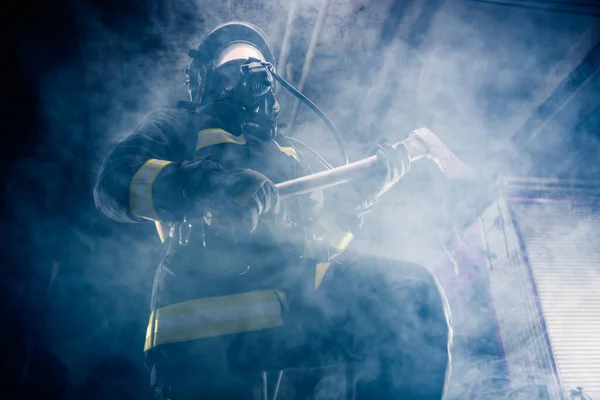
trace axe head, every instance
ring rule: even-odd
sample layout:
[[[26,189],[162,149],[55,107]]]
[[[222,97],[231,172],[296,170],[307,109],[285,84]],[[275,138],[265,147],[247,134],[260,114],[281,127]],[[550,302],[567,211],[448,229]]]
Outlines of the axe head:
[[[442,142],[440,138],[427,128],[421,128],[411,132],[409,137],[413,137],[419,140],[427,149],[426,157],[433,161],[443,173],[447,179],[454,180],[471,180],[478,176],[475,170],[459,158]]]

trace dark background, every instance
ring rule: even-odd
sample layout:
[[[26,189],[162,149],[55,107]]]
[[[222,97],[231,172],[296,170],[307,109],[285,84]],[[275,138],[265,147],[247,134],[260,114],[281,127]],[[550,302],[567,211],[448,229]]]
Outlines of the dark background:
[[[118,393],[111,398],[141,398],[147,380],[141,352],[152,271],[163,250],[149,225],[119,225],[95,211],[91,194],[96,171],[111,145],[133,127],[140,117],[154,107],[170,105],[185,97],[183,68],[188,47],[196,45],[205,31],[228,19],[246,19],[264,26],[279,56],[290,1],[230,1],[210,6],[210,2],[156,1],[101,1],[91,2],[59,0],[51,2],[13,3],[2,14],[6,45],[2,65],[2,225],[3,269],[0,283],[2,370],[0,393],[19,393],[24,398],[34,398],[65,381],[73,398],[103,398],[103,393]],[[406,132],[423,125],[446,132],[440,135],[460,154],[488,176],[495,174],[598,179],[598,136],[600,117],[597,70],[600,62],[597,29],[599,7],[594,1],[570,7],[538,5],[531,9],[480,2],[351,1],[331,5],[304,92],[332,115],[350,142],[353,155],[361,154],[381,136],[386,136],[390,126]],[[442,179],[435,170],[422,167],[395,191],[384,205],[374,219],[393,212],[395,225],[412,227],[390,236],[389,223],[374,223],[359,246],[366,251],[401,252],[413,244],[406,237],[429,237],[440,223],[437,185]],[[307,1],[296,14],[285,75],[295,83],[299,81],[320,3]],[[315,118],[301,108],[295,122],[308,141],[314,140]],[[438,93],[416,88],[419,74],[444,83]],[[283,95],[284,119],[291,119],[292,99]],[[407,256],[423,263],[430,246]],[[489,64],[477,68],[476,61],[489,60]],[[456,99],[469,99],[461,109]]]
[[[136,96],[119,95],[118,104],[111,105],[111,85],[119,85],[122,74],[99,73],[96,80],[92,79],[80,45],[91,31],[84,25],[90,20],[81,9],[88,8],[122,41],[134,37],[144,51],[153,52],[161,46],[155,24],[147,21],[148,5],[117,2],[101,2],[85,4],[59,0],[55,2],[13,4],[9,13],[4,13],[3,25],[10,28],[9,51],[3,71],[3,124],[6,134],[2,147],[2,218],[3,268],[1,289],[2,313],[1,345],[2,349],[2,398],[59,398],[61,391],[68,387],[71,398],[142,398],[147,386],[139,338],[144,336],[142,319],[146,318],[148,276],[138,277],[139,285],[124,286],[116,279],[133,259],[124,255],[128,250],[127,240],[131,237],[148,237],[148,227],[133,225],[121,229],[96,212],[92,199],[92,188],[99,151],[106,155],[106,142],[101,138],[107,122],[94,123],[95,116],[114,106],[126,110],[139,105]],[[65,349],[93,362],[84,363],[85,369],[69,368],[67,384]],[[115,234],[122,248],[104,248],[91,238],[99,239]],[[106,44],[98,51],[105,51],[113,61],[120,43]],[[48,102],[43,104],[44,93],[55,91]],[[152,263],[159,256],[156,249],[146,262]],[[53,282],[53,273],[61,277]],[[130,313],[137,316],[128,321]]]

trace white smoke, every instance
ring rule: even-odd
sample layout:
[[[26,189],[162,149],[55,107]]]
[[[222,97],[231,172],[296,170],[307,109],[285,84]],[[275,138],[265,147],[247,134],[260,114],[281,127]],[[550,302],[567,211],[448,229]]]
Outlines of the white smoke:
[[[533,163],[509,140],[568,70],[554,68],[590,24],[590,17],[548,14],[465,2],[407,2],[402,6],[391,0],[366,3],[353,0],[333,0],[319,38],[304,92],[323,108],[347,139],[348,152],[353,160],[368,154],[380,137],[401,140],[411,131],[425,125],[441,137],[449,148],[473,165],[484,177],[527,173]],[[96,8],[79,6],[80,46],[84,81],[76,88],[82,92],[65,95],[70,69],[62,66],[44,80],[41,91],[46,113],[56,132],[68,126],[75,144],[94,149],[88,161],[95,170],[111,146],[130,132],[147,111],[186,99],[183,70],[188,61],[187,50],[196,46],[205,32],[226,20],[245,20],[259,25],[271,37],[275,55],[279,55],[286,22],[293,0],[266,1],[236,0],[218,2],[199,0],[194,2],[170,1],[145,11],[147,18],[128,27],[113,27]],[[93,294],[85,303],[102,318],[100,332],[119,332],[109,325],[117,313],[120,324],[136,324],[145,318],[145,298],[152,266],[161,253],[150,226],[126,228],[113,224],[108,232],[97,233],[89,226],[69,232],[75,246],[91,243],[84,251],[73,256],[91,264],[83,280]],[[356,251],[429,265],[444,255],[438,238],[448,232],[448,217],[442,207],[446,182],[433,165],[423,163],[413,166],[411,173],[381,200],[354,244]],[[297,1],[287,65],[278,66],[294,84],[299,81],[321,0]],[[471,359],[456,353],[451,393],[458,398],[469,398],[479,384],[495,374],[499,361],[490,356]],[[452,301],[459,336],[477,337],[485,334],[490,324],[481,316],[482,298],[474,293]],[[294,135],[322,152],[327,159],[339,162],[339,152],[324,127],[306,108],[300,107]],[[71,350],[74,343],[89,345],[91,332],[57,338],[57,347],[71,367],[85,369],[94,360],[91,354]],[[72,108],[88,107],[88,126],[70,126]],[[288,122],[296,100],[281,91],[282,122]],[[125,339],[112,339],[111,354],[133,350]],[[81,277],[73,277],[61,290],[75,290]],[[63,307],[82,294],[64,295],[58,300]],[[334,392],[336,383],[327,381],[319,389]],[[63,154],[64,160],[77,160],[78,154]],[[76,222],[61,220],[62,225],[70,226]],[[560,158],[567,168],[573,161]],[[492,391],[494,383],[482,385]],[[100,269],[112,266],[110,274]],[[128,309],[132,302],[138,314]],[[70,279],[59,275],[57,282]],[[106,303],[119,305],[107,309]],[[382,30],[389,36],[382,40]],[[125,261],[131,264],[114,266]]]

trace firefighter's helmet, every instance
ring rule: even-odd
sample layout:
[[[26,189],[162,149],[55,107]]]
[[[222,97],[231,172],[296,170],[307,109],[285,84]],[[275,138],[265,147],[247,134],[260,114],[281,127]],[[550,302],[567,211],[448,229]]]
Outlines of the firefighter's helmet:
[[[214,81],[218,79],[223,80],[223,77],[235,77],[236,74],[221,73],[213,79],[216,70],[227,70],[228,66],[234,69],[239,68],[239,64],[250,58],[271,64],[275,70],[275,59],[271,50],[267,36],[261,29],[251,23],[243,22],[229,22],[216,27],[203,38],[197,49],[190,50],[189,55],[193,58],[186,70],[188,90],[191,102],[198,103],[210,96],[211,88],[211,79]],[[235,84],[219,81],[219,85]]]

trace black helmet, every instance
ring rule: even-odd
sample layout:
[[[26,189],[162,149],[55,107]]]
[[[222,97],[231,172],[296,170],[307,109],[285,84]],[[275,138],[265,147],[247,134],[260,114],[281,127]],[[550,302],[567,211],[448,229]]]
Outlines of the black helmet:
[[[271,64],[275,70],[275,60],[266,35],[261,29],[251,23],[243,22],[227,22],[215,28],[204,37],[196,50],[190,50],[189,54],[193,59],[186,69],[187,83],[191,102],[200,103],[205,96],[207,87],[206,83],[214,70],[228,63],[233,64],[234,68],[239,68],[237,61],[244,61],[250,58]]]

